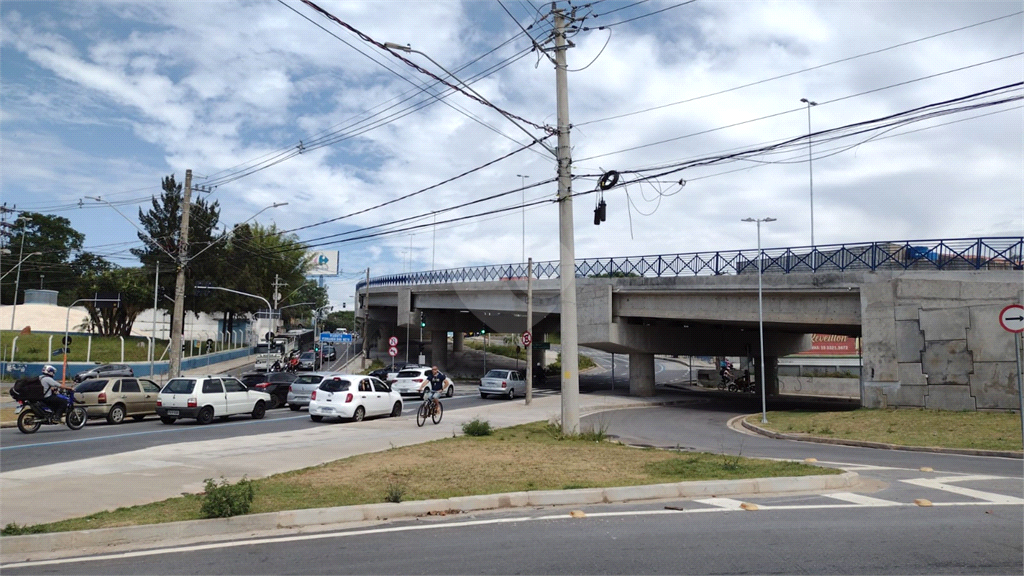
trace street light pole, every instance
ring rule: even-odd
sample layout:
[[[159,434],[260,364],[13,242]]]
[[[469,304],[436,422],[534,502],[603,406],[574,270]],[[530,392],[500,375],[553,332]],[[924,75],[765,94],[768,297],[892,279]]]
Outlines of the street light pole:
[[[522,206],[522,261],[526,262],[525,249],[525,178],[530,177],[527,175],[516,174],[521,178]]]
[[[757,250],[758,272],[758,296],[759,318],[760,357],[761,377],[762,415],[762,423],[767,423],[766,412],[766,394],[765,383],[766,379],[764,339],[763,330],[763,313],[762,280],[763,256],[761,248],[761,241],[760,230],[762,222],[766,223],[776,221],[775,218],[767,217],[762,219],[746,218],[741,221],[746,222],[755,222],[757,227]]]
[[[807,113],[808,135],[808,151],[809,173],[810,195],[810,235],[812,255],[812,271],[814,268],[814,260],[813,256],[815,248],[814,221],[813,184],[813,165],[812,142],[811,136],[812,132],[811,127],[811,107],[817,105],[817,103],[802,97],[800,101],[806,104]]]
[[[25,223],[31,220],[32,218],[22,215],[15,220],[22,220],[22,225],[21,240],[19,254],[19,261],[17,267],[16,280],[16,284],[13,302],[11,318],[11,326],[10,328],[13,332],[15,324],[15,316],[17,304],[18,294],[20,287],[20,275],[21,263],[25,260],[22,257],[23,253],[25,236]]]

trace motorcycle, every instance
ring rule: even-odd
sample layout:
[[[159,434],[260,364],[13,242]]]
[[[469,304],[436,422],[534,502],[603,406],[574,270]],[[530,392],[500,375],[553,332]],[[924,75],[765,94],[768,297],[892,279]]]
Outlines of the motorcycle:
[[[68,402],[68,407],[62,416],[58,417],[49,406],[41,400],[19,400],[16,410],[18,428],[22,433],[31,434],[37,431],[41,425],[60,424],[62,417],[67,427],[73,430],[78,430],[85,426],[88,417],[86,408],[74,404],[84,404],[84,401],[76,399],[74,389],[65,394],[57,394]]]

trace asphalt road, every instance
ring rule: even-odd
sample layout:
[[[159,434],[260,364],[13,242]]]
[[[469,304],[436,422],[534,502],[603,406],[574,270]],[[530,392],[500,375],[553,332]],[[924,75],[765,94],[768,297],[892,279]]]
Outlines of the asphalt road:
[[[724,400],[695,399],[673,406],[613,411],[583,419],[630,443],[775,458],[816,458],[821,464],[857,471],[865,482],[854,492],[749,496],[743,499],[710,498],[577,507],[586,516],[573,518],[569,508],[522,509],[386,522],[315,533],[291,533],[177,548],[171,543],[159,550],[4,567],[4,574],[54,573],[63,574],[305,574],[326,572],[344,574],[495,574],[518,573],[583,574],[649,573],[654,574],[1020,574],[1024,569],[1024,475],[1020,460],[882,450],[781,441],[741,433],[727,427],[728,420],[743,412]]]

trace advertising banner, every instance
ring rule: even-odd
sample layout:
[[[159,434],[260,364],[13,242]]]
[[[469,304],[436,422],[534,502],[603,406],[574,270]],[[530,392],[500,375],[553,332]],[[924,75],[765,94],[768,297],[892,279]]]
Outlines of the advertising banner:
[[[800,356],[858,357],[859,339],[842,335],[820,334],[812,334],[812,349],[798,354]]]
[[[309,275],[337,275],[339,266],[339,251],[312,251],[313,259],[312,266],[307,273]]]

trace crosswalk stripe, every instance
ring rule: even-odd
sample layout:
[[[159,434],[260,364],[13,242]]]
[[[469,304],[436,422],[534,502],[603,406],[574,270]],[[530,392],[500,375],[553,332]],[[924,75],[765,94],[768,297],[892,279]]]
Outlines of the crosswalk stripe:
[[[713,498],[695,500],[698,502],[722,508],[729,509],[741,510],[742,501],[729,498],[722,498],[717,497]]]
[[[837,493],[824,494],[823,496],[834,499],[866,506],[881,507],[900,506],[900,503],[875,498],[859,494],[847,492],[839,492]]]
[[[916,479],[902,480],[902,482],[927,488],[935,489],[993,503],[1010,504],[1024,504],[1024,499],[1012,496],[982,491],[948,484],[937,479],[921,478]],[[944,479],[959,481],[966,478],[979,479],[999,479],[999,477],[982,477],[951,477]]]

